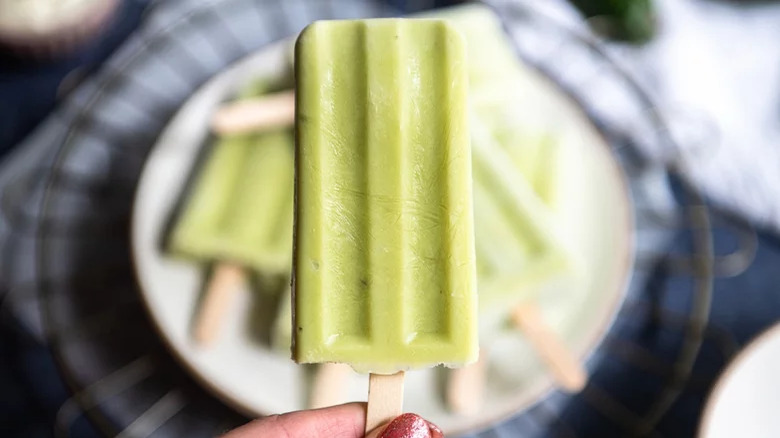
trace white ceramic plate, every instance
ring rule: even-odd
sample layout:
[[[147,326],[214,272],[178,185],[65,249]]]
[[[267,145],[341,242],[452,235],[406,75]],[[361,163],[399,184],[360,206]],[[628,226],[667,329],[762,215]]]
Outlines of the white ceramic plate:
[[[210,349],[198,349],[190,339],[189,330],[203,276],[201,267],[166,256],[161,250],[162,233],[206,137],[209,115],[218,104],[252,78],[279,73],[289,58],[289,44],[279,43],[245,59],[211,80],[185,104],[167,128],[150,154],[137,190],[132,227],[132,242],[137,272],[144,300],[161,335],[182,363],[209,389],[228,404],[249,415],[259,415],[303,409],[306,395],[305,372],[288,358],[271,351],[250,336],[251,293],[244,291],[235,306],[233,316],[223,328],[219,342]],[[570,213],[579,219],[569,238],[581,255],[587,276],[578,286],[561,295],[542,297],[540,303],[546,319],[583,361],[605,334],[623,297],[633,260],[633,227],[631,206],[625,181],[605,142],[582,112],[559,89],[529,67],[525,81],[529,91],[523,102],[538,120],[543,114],[566,141],[577,142],[582,149],[575,166],[581,180],[579,202],[572,204]],[[405,410],[420,413],[449,432],[479,429],[523,409],[544,395],[552,386],[551,376],[519,334],[507,333],[492,341],[484,408],[479,413],[464,417],[448,413],[442,401],[440,369],[407,373]],[[367,377],[354,374],[348,388],[348,400],[366,400]]]
[[[709,398],[703,415],[699,434],[700,438],[764,437],[780,437],[780,324],[774,326],[750,343],[731,363],[716,384]]]

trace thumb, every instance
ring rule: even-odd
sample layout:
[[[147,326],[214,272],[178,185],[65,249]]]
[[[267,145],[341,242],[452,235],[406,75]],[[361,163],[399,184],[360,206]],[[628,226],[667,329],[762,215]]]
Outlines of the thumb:
[[[348,404],[315,410],[300,411],[264,417],[245,425],[226,434],[221,438],[259,438],[264,437],[285,438],[301,438],[318,437],[341,438],[357,438],[363,435],[365,420],[365,403],[351,403]]]
[[[364,438],[444,438],[444,434],[439,427],[432,423],[415,414],[409,413],[402,415],[387,423],[378,427],[367,434]]]

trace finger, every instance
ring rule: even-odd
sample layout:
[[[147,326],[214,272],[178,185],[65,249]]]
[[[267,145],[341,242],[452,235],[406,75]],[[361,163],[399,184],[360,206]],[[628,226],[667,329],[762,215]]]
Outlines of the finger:
[[[376,428],[364,437],[366,438],[444,438],[444,435],[440,428],[415,414],[408,413],[397,417],[389,423]]]
[[[345,438],[362,438],[365,426],[365,403],[351,403],[343,405],[314,410],[300,411],[279,415],[274,415],[253,421],[224,435],[223,438],[262,438],[267,437],[290,438],[313,438],[322,437]]]

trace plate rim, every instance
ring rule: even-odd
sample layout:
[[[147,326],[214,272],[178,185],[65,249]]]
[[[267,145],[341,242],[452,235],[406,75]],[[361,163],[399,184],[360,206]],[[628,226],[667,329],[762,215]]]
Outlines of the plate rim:
[[[719,401],[723,398],[723,394],[727,385],[731,380],[736,372],[749,358],[755,354],[757,350],[776,337],[780,343],[780,322],[775,322],[753,337],[741,348],[725,367],[717,378],[708,395],[701,416],[696,436],[698,438],[705,438],[709,436],[711,430],[715,407]]]

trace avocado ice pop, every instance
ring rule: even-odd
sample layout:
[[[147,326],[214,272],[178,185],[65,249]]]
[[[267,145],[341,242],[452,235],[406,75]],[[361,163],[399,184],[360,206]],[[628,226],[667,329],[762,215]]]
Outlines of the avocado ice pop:
[[[377,20],[316,22],[305,29],[298,40],[296,50],[296,213],[293,266],[293,358],[300,363],[343,362],[362,372],[370,372],[366,431],[402,412],[404,370],[443,364],[458,366],[475,361],[478,355],[476,274],[474,244],[465,49],[461,37],[442,20]]]
[[[289,273],[292,248],[293,184],[294,163],[293,136],[291,130],[276,130],[269,132],[221,138],[213,147],[201,171],[197,176],[181,215],[173,228],[169,242],[169,250],[176,255],[199,261],[217,263],[193,326],[195,338],[202,343],[209,343],[214,337],[232,294],[249,271],[262,275],[285,275]],[[258,93],[257,85],[251,87],[251,93]],[[243,96],[251,95],[249,90]]]
[[[359,371],[386,374],[445,363],[454,366],[474,361],[477,357],[476,280],[472,211],[465,52],[461,36],[444,22],[435,20],[380,19],[376,20],[315,22],[299,36],[296,57],[297,102],[296,217],[293,285],[294,305],[293,356],[298,363],[344,362]]]
[[[480,333],[483,354],[487,354],[493,339],[501,332],[517,329],[547,364],[563,388],[579,390],[585,378],[581,366],[539,313],[538,298],[549,293],[559,296],[581,280],[580,261],[569,239],[578,229],[574,205],[579,205],[578,190],[582,185],[576,157],[579,149],[568,134],[550,118],[549,97],[531,77],[517,56],[497,16],[487,6],[472,4],[444,10],[440,16],[448,20],[465,35],[469,54],[469,68],[474,178],[475,226],[480,304]],[[455,412],[471,412],[479,408],[486,367],[472,366],[453,371],[448,382],[448,403]]]
[[[552,211],[506,150],[499,144],[492,131],[486,127],[476,115],[471,115],[472,138],[476,248],[479,284],[481,356],[478,364],[451,371],[448,377],[446,399],[449,408],[455,413],[472,414],[481,408],[487,369],[487,356],[492,340],[508,328],[519,329],[548,367],[561,387],[568,390],[580,390],[587,378],[582,367],[540,314],[536,297],[574,272],[574,262],[561,242]],[[537,173],[552,170],[546,160],[540,160],[538,170],[528,169]]]
[[[485,333],[491,332],[487,325],[501,320],[500,316],[492,316],[506,314],[507,310],[529,298],[538,284],[555,275],[567,271],[572,263],[556,232],[552,212],[538,196],[529,182],[518,172],[511,159],[475,117],[472,121],[472,138],[477,265],[480,284],[480,304],[482,315],[492,315],[481,319]]]
[[[171,252],[199,260],[228,261],[262,273],[282,274],[288,271],[291,254],[293,186],[293,134],[284,130],[270,133],[225,138],[215,144],[172,235],[170,244]]]
[[[543,319],[535,298],[549,283],[564,280],[567,275],[576,277],[577,270],[555,231],[553,216],[549,208],[538,198],[530,185],[516,170],[507,156],[476,123],[472,121],[474,136],[473,146],[474,166],[475,222],[480,293],[481,331],[490,332],[486,326],[508,320],[521,330],[550,368],[557,381],[564,389],[576,391],[582,388],[586,379],[583,368]]]

